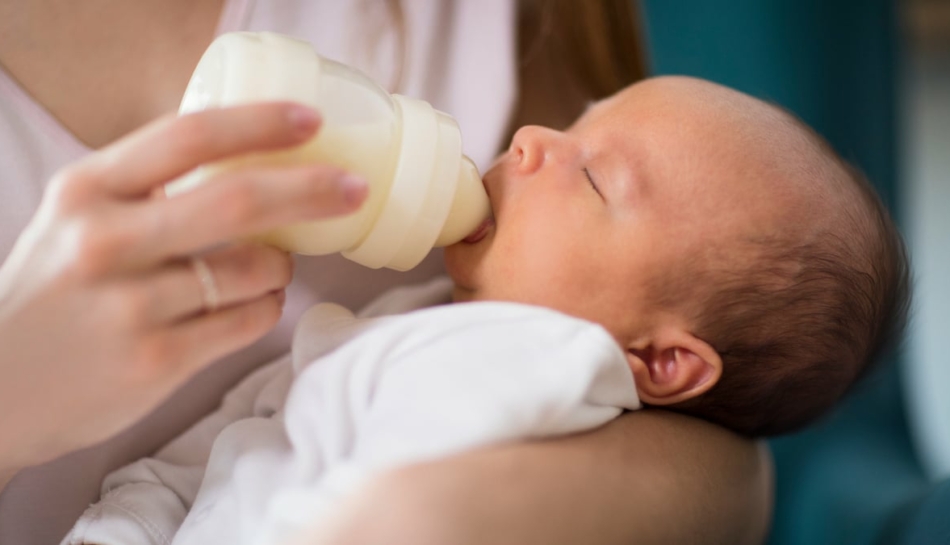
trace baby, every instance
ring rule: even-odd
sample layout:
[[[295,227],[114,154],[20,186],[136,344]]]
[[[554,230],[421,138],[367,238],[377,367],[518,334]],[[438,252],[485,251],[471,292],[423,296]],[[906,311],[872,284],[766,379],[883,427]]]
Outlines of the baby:
[[[220,409],[151,457],[116,471],[103,482],[103,499],[84,514],[64,543],[284,544],[305,527],[316,534],[337,503],[376,471],[494,443],[571,433],[602,425],[625,410],[657,405],[704,418],[752,437],[795,430],[823,413],[846,391],[903,321],[907,304],[907,265],[900,237],[871,189],[809,129],[783,111],[725,87],[690,78],[668,77],[641,82],[593,106],[566,132],[524,127],[484,180],[495,215],[464,241],[445,250],[450,280],[391,291],[355,316],[341,306],[318,304],[300,320],[291,354],[251,375],[225,398]]]
[[[593,106],[565,133],[527,126],[516,134],[509,150],[485,179],[496,218],[479,243],[455,245],[445,252],[456,301],[503,300],[544,306],[603,325],[624,350],[642,402],[700,416],[751,436],[780,434],[800,427],[827,410],[903,325],[908,303],[907,262],[900,236],[870,186],[809,128],[786,112],[730,89],[699,80],[673,77],[645,81]]]

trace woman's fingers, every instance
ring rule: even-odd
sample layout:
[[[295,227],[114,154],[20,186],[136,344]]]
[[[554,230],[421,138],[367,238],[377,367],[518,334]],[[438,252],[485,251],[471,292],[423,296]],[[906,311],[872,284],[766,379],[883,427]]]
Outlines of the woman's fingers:
[[[164,199],[140,204],[128,210],[122,224],[132,237],[152,241],[151,244],[128,244],[122,260],[127,268],[198,252],[218,244],[297,222],[328,217],[355,211],[365,198],[368,190],[365,181],[345,174],[340,169],[324,165],[290,168],[258,168],[225,173],[191,191]]]
[[[198,165],[245,153],[277,149],[304,143],[318,127],[314,112],[287,103],[254,105],[161,120],[62,170],[49,184],[41,205],[6,261],[0,264],[0,344],[4,351],[5,380],[0,381],[0,396],[15,400],[24,414],[51,415],[49,401],[21,394],[27,386],[34,391],[53,392],[59,414],[4,432],[25,440],[17,452],[19,462],[34,463],[72,447],[102,440],[139,419],[197,369],[258,339],[277,323],[289,275],[287,257],[270,250],[220,250],[206,256],[207,274],[199,275],[187,262],[192,251],[234,240],[239,235],[287,221],[350,209],[348,194],[333,183],[339,171],[284,173],[223,175],[219,184],[166,200],[152,198],[153,191]],[[119,410],[108,409],[92,391],[120,392]],[[198,312],[213,299],[222,307],[213,312]]]
[[[183,380],[205,365],[249,345],[261,337],[276,324],[280,316],[284,298],[284,291],[270,293],[245,303],[198,316],[167,328],[157,333],[153,341],[154,361],[176,366],[177,375]]]
[[[136,131],[82,161],[72,168],[73,177],[79,178],[78,183],[91,184],[113,196],[131,198],[148,196],[152,191],[202,164],[249,152],[279,149],[302,143],[315,132],[320,123],[319,115],[310,108],[293,103],[275,102],[206,110],[183,116],[167,116]]]
[[[202,256],[206,269],[220,309],[243,303],[285,288],[292,279],[292,259],[285,252],[266,246],[254,244],[237,244]],[[134,280],[137,292],[147,299],[142,310],[144,324],[148,327],[167,325],[196,315],[206,310],[207,286],[203,285],[202,273],[189,260],[178,260],[153,273]]]
[[[77,242],[73,244],[86,272],[96,275],[139,271],[285,224],[342,214],[356,209],[368,191],[363,181],[327,164],[292,167],[247,167],[219,172],[214,178],[192,190],[166,199],[146,198],[170,180],[205,163],[248,152],[279,148],[300,143],[314,133],[319,121],[314,111],[292,103],[266,103],[224,109],[208,110],[187,116],[158,121],[61,172],[51,185],[48,199],[53,216],[67,220],[61,223]]]

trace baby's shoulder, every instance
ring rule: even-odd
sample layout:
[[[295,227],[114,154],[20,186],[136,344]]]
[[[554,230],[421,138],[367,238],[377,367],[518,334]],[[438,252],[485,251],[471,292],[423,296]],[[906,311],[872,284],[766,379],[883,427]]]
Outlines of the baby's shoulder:
[[[447,304],[409,312],[380,322],[379,327],[390,329],[408,337],[422,335],[430,342],[471,341],[490,342],[502,345],[531,344],[542,342],[552,345],[581,342],[615,344],[613,338],[600,325],[544,307],[519,303],[494,301]]]

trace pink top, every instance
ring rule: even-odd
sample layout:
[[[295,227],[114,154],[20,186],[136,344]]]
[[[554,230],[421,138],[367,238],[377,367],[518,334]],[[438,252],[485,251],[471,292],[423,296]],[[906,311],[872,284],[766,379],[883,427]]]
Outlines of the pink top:
[[[104,444],[20,473],[0,496],[0,542],[25,545],[57,543],[88,504],[97,498],[101,479],[110,470],[149,453],[216,406],[221,394],[249,371],[285,351],[298,316],[315,301],[325,298],[356,308],[393,284],[415,281],[441,272],[441,258],[437,252],[411,273],[369,270],[337,256],[299,259],[295,279],[289,290],[285,314],[277,328],[258,344],[223,361],[199,376],[150,416],[134,428]],[[402,83],[396,92],[426,100],[457,118],[462,131],[465,151],[484,170],[501,147],[515,97],[514,0],[415,0],[403,3],[408,48]],[[344,2],[333,0],[226,0],[216,33],[238,30],[269,30],[309,40],[320,54],[359,68],[381,83],[394,82],[395,32],[383,0]],[[57,169],[91,152],[0,67],[0,258],[6,256],[40,202],[44,186]]]

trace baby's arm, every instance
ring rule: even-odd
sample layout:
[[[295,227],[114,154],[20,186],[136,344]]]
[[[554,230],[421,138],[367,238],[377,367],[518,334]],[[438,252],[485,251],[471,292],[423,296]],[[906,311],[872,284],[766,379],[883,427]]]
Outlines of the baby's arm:
[[[280,408],[291,379],[291,368],[287,357],[264,367],[250,375],[223,398],[220,408],[206,417],[162,448],[152,457],[141,459],[117,470],[106,477],[102,484],[100,501],[87,509],[63,541],[63,545],[95,544],[100,545],[166,545],[170,543],[192,505],[201,483],[210,451],[216,437],[226,427],[234,422]]]
[[[543,309],[499,303],[482,303],[425,311],[389,330],[386,338],[363,339],[364,344],[385,345],[388,338],[407,340],[383,351],[386,361],[364,407],[354,409],[354,445],[345,459],[329,465],[327,472],[312,482],[282,490],[272,502],[269,519],[280,539],[292,534],[299,527],[321,519],[343,495],[353,491],[367,476],[386,468],[431,459],[494,443],[572,433],[602,425],[620,414],[623,408],[638,408],[635,386],[623,352],[601,327]],[[302,446],[318,441],[319,415],[313,403],[307,403],[308,382],[319,380],[318,373],[300,375],[288,402],[286,424],[295,455],[294,465],[303,469],[312,464]]]

